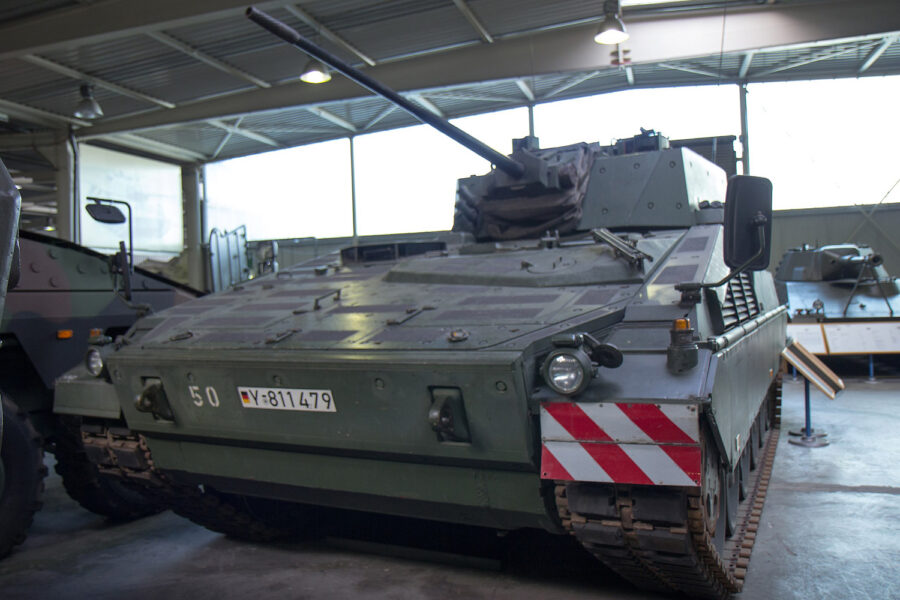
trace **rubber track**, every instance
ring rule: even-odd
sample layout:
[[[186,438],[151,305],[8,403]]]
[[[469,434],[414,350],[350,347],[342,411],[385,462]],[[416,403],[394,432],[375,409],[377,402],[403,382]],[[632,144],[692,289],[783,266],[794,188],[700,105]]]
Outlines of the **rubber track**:
[[[142,456],[146,469],[134,469],[122,467],[116,463],[113,452],[108,452],[114,466],[105,465],[100,467],[102,473],[106,476],[120,478],[141,487],[144,493],[155,502],[170,509],[177,514],[215,532],[239,539],[256,542],[269,541],[285,537],[288,533],[284,529],[271,526],[251,513],[241,502],[240,497],[194,486],[176,485],[163,473],[155,467],[150,451],[143,436],[130,434],[117,438],[137,442],[136,449]],[[91,434],[82,432],[82,436],[102,441],[109,439],[105,434]]]
[[[123,480],[101,476],[97,466],[89,460],[83,446],[80,430],[81,418],[61,417],[55,448],[56,461],[55,470],[61,477],[64,487],[69,496],[87,510],[114,520],[123,521],[133,520],[161,512],[165,508],[141,493],[142,489]]]
[[[558,512],[563,526],[583,544],[592,554],[617,573],[642,589],[665,593],[680,592],[695,598],[721,600],[741,591],[747,571],[770,479],[779,436],[779,421],[781,394],[780,378],[775,381],[761,410],[768,410],[772,419],[757,469],[751,471],[748,496],[738,507],[736,533],[725,542],[721,556],[705,526],[705,511],[698,487],[690,490],[687,496],[687,521],[675,527],[671,522],[661,523],[633,521],[628,486],[616,486],[617,519],[595,519],[569,511],[565,482],[558,482],[555,490]]]

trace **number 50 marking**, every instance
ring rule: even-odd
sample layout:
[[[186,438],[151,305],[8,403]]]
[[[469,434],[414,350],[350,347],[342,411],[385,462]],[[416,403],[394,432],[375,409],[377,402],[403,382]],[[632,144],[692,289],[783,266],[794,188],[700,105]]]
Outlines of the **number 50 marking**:
[[[220,404],[218,395],[213,386],[207,386],[204,391],[205,391],[206,400],[211,407],[219,407]],[[200,386],[190,385],[192,386],[188,386],[189,392],[194,404],[199,407],[202,407],[204,403],[204,399],[200,392]]]

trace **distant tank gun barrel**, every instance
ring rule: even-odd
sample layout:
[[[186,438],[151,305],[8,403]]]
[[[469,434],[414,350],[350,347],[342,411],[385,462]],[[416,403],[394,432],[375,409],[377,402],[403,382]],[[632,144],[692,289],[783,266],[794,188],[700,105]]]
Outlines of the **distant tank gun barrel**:
[[[324,63],[374,93],[392,102],[426,124],[430,125],[490,162],[505,173],[514,178],[521,178],[525,172],[525,167],[520,163],[502,154],[450,123],[416,104],[316,45],[289,26],[254,7],[249,7],[245,13],[249,19],[283,40],[297,47],[314,58]]]
[[[883,259],[882,255],[875,253],[868,255],[846,254],[840,254],[827,250],[823,252],[829,259],[841,264],[850,265],[867,263],[872,266],[878,266],[883,263]]]

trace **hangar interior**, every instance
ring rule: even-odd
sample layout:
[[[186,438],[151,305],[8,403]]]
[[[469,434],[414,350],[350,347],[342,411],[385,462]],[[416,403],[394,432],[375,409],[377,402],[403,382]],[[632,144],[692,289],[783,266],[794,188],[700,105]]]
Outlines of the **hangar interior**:
[[[340,237],[277,238],[277,262],[284,267],[362,243],[388,243],[392,236],[357,233],[354,139],[419,124],[417,118],[337,73],[320,86],[298,80],[308,57],[244,18],[247,1],[5,0],[0,15],[0,155],[22,196],[21,229],[112,251],[87,235],[85,160],[103,161],[103,150],[177,167],[180,198],[162,217],[177,218],[182,282],[200,291],[226,288],[210,263],[211,255],[232,259],[230,247],[212,246],[207,167],[212,163],[337,140],[347,140],[352,232]],[[900,75],[900,11],[895,0],[621,0],[388,0],[268,0],[253,4],[438,118],[454,119],[512,109],[527,110],[528,135],[536,135],[535,113],[549,103],[628,91],[705,86],[730,88],[739,129],[694,142],[700,153],[743,174],[756,174],[755,122],[748,118],[748,91],[758,84],[839,79],[865,80]],[[401,598],[468,596],[517,597],[669,597],[640,595],[609,571],[584,575],[579,549],[542,538],[528,541],[533,562],[484,542],[484,532],[425,530],[431,538],[427,551],[374,528],[361,538],[337,534],[322,541],[253,546],[190,525],[170,512],[121,525],[84,512],[65,496],[59,477],[52,474],[28,540],[0,565],[0,591],[9,598],[112,596],[126,591],[137,598],[207,594],[230,598],[260,592],[318,596],[331,588],[340,597]],[[833,366],[849,385],[834,401],[813,390],[814,422],[830,433],[829,448],[780,447],[742,598],[887,597],[897,582],[890,563],[898,554],[896,495],[900,492],[893,432],[898,350],[841,357]],[[883,198],[848,199],[847,205],[774,211],[770,271],[787,251],[804,243],[870,245],[889,274],[900,272],[900,186],[885,188]],[[900,156],[894,144],[876,131],[859,131],[856,140],[835,140],[835,152]],[[802,378],[785,376],[782,439],[804,422]],[[617,10],[631,37],[617,45],[598,45],[593,39],[608,12]],[[272,241],[242,234],[242,268],[255,273]],[[175,253],[131,248],[161,266]],[[317,574],[301,583],[293,575],[299,558]],[[414,243],[435,240],[435,232],[413,232],[404,238]],[[469,546],[440,542],[449,535],[474,540]],[[128,161],[119,164],[117,177],[128,180]],[[384,179],[403,179],[402,165]],[[791,152],[804,153],[802,136]],[[545,561],[535,547],[550,549]]]

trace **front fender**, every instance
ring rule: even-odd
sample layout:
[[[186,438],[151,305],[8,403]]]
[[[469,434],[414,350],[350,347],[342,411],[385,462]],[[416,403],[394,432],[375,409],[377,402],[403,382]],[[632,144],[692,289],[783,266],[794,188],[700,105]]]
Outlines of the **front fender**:
[[[82,364],[72,369],[56,380],[53,410],[55,414],[73,415],[77,416],[116,419],[122,418],[121,410],[115,387],[104,378],[93,377]]]

